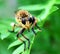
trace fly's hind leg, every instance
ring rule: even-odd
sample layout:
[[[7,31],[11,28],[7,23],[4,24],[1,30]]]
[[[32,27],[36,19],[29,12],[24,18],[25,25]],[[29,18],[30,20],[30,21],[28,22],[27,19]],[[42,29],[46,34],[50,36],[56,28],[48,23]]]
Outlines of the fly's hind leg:
[[[40,32],[41,30],[39,26],[38,27],[36,20],[32,26],[32,30],[35,35],[36,35],[36,32],[34,30],[35,25],[39,30]]]
[[[17,34],[17,38],[24,43],[24,52],[26,49],[26,45],[25,41],[20,38],[19,39],[19,34],[23,35],[21,34],[24,32],[25,28],[24,28]]]
[[[22,35],[28,42],[28,50],[30,47],[30,41],[23,33]]]
[[[36,32],[34,30],[34,25],[32,28],[33,33],[36,35]]]

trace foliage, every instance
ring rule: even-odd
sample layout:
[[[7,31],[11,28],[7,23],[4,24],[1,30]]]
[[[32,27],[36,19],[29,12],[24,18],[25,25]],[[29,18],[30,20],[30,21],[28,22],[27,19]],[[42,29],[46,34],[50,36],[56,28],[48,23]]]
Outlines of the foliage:
[[[39,40],[36,39],[39,38],[42,39],[42,41],[38,42],[41,44],[40,45],[41,46],[42,45],[42,46],[45,50],[46,48],[43,47],[48,45],[49,46],[50,45],[49,49],[51,46],[49,43],[49,35],[51,35],[51,32],[49,32],[50,30],[45,29],[46,20],[47,21],[48,21],[52,18],[49,18],[54,16],[52,16],[54,12],[55,13],[58,9],[59,10],[58,6],[59,7],[57,4],[60,4],[60,0],[45,0],[47,1],[41,0],[42,1],[38,0],[37,1],[33,0],[28,0],[30,1],[26,0],[27,1],[21,0],[22,1],[18,0],[18,9],[22,9],[27,10],[33,15],[37,17],[39,26],[42,28],[42,32],[39,32],[36,28],[35,30],[37,33],[36,38],[33,34],[32,31],[31,31],[27,33],[27,31],[23,33],[27,36],[29,37],[27,38],[29,38],[31,42],[30,49],[28,50],[27,48],[26,51],[23,51],[24,48],[23,43],[18,40],[17,41],[16,34],[18,33],[10,33],[6,30],[11,29],[10,24],[13,20],[15,22],[13,18],[7,18],[9,17],[5,18],[7,17],[3,18],[1,16],[0,21],[0,44],[1,42],[0,47],[1,45],[0,49],[1,47],[0,51],[1,49],[0,54],[21,54],[19,53],[26,54],[30,54],[30,53],[32,46],[33,45],[33,49],[34,48],[34,44],[32,43],[34,43],[34,38],[35,40],[36,41],[38,41],[36,42],[35,43],[36,44],[36,48],[35,49],[38,48],[39,48],[37,45],[38,45],[39,45],[39,44],[36,43],[39,41]],[[43,39],[47,41],[47,43],[46,41],[44,46],[42,43],[44,42],[42,42],[43,40],[42,37],[40,37],[41,35],[45,38]],[[54,33],[53,37],[54,35],[57,40],[58,41],[59,41],[56,33],[55,35]],[[14,31],[17,32],[18,32],[19,28],[18,28]],[[55,49],[53,48],[54,49],[50,50],[48,51],[52,51]],[[25,40],[27,45],[28,45],[27,41]],[[40,51],[41,54],[44,54],[44,52],[41,53]],[[3,1],[1,0],[1,2],[5,2]],[[51,22],[53,22],[52,19]],[[22,37],[21,37],[22,39],[24,38]],[[2,3],[1,6],[3,5]],[[35,53],[38,54],[39,54],[39,53]],[[53,25],[53,23],[51,24]],[[47,28],[49,28],[48,26]],[[55,27],[51,27],[53,28]],[[3,46],[4,44],[4,48]],[[40,46],[40,48],[41,50],[41,48]],[[58,22],[58,19],[57,20]]]

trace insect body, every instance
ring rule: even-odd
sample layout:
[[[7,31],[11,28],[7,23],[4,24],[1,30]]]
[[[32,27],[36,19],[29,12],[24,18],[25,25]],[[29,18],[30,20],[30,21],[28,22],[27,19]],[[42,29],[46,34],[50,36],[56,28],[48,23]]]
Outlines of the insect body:
[[[19,39],[19,34],[21,34],[28,42],[28,50],[30,46],[30,40],[22,33],[26,30],[30,31],[30,27],[35,35],[36,35],[36,32],[34,30],[35,25],[39,30],[41,30],[39,26],[37,24],[37,19],[28,12],[29,11],[23,10],[18,10],[15,15],[15,17],[17,24],[14,24],[13,22],[12,27],[13,27],[12,31],[9,32],[14,32],[15,25],[17,27],[21,27],[22,29],[18,32],[16,36],[17,36],[18,39],[24,43],[24,50],[26,50],[26,45],[25,41],[20,38]]]

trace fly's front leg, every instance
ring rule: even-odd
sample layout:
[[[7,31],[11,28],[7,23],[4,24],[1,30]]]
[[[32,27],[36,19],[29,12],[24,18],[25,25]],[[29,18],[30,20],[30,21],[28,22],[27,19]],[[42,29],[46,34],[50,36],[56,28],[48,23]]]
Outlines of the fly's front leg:
[[[15,26],[16,26],[15,23],[11,23],[12,29],[13,30],[7,30],[10,32],[14,32]]]
[[[7,30],[10,32],[14,32],[15,28],[15,27],[19,27],[20,25],[19,24],[11,23],[12,29],[13,30]]]

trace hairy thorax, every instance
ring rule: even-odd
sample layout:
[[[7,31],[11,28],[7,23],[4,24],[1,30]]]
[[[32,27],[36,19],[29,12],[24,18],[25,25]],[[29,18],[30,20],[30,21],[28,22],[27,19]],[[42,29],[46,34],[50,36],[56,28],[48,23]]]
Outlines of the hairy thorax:
[[[25,27],[26,28],[30,28],[31,24],[30,22],[29,24],[28,18],[30,17],[30,13],[27,12],[29,11],[22,10],[18,10],[20,11],[16,12],[15,17],[16,21],[20,26],[24,28]]]

